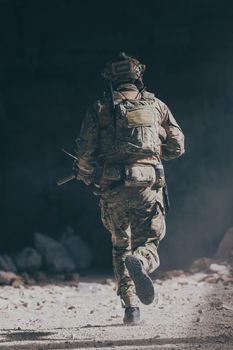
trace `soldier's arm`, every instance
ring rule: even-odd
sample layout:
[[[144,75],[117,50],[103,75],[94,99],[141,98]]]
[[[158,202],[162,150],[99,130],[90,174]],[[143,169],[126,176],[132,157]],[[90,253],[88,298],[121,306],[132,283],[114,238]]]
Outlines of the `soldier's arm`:
[[[78,137],[76,141],[77,148],[76,153],[78,160],[77,164],[79,171],[79,178],[83,181],[88,185],[93,181],[93,177],[96,165],[96,158],[95,156],[97,151],[98,145],[98,130],[99,128],[94,108],[90,108],[86,113],[85,117],[82,123],[81,129]]]
[[[161,158],[165,160],[170,160],[176,158],[180,156],[185,152],[184,143],[184,135],[180,127],[169,109],[165,104],[160,101],[160,108],[162,119],[161,127],[165,130],[165,136],[166,136],[162,145],[162,151]]]

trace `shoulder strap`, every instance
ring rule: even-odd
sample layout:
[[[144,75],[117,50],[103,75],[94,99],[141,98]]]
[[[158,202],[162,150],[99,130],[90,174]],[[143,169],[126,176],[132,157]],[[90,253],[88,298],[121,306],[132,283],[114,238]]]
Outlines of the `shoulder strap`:
[[[106,99],[104,100],[98,100],[94,105],[94,109],[96,113],[98,122],[99,122],[100,129],[103,129],[113,122],[113,118],[112,118],[110,102]]]
[[[147,91],[143,91],[142,93],[142,97],[147,100],[155,100],[155,96],[154,93],[149,92]]]
[[[94,105],[95,112],[96,112],[99,123],[100,128],[103,129],[107,127],[112,123],[113,123],[113,116],[111,108],[111,104],[109,98],[105,96],[102,99],[97,101]],[[114,102],[116,106],[126,99],[123,96],[123,95],[118,92],[114,91]]]

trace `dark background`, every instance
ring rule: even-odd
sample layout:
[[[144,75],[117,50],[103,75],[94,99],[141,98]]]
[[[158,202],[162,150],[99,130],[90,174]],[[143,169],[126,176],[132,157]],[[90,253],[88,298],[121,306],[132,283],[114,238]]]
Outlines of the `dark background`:
[[[166,239],[161,246],[163,266],[183,266],[188,264],[196,257],[214,254],[217,246],[226,229],[233,224],[232,150],[233,146],[233,7],[232,1],[184,0],[124,1],[76,1],[66,0],[48,1],[0,0],[0,129],[1,170],[0,179],[0,251],[5,252],[17,250],[32,243],[33,232],[40,231],[53,237],[59,237],[68,223],[89,245],[94,255],[94,263],[98,266],[111,265],[111,253],[110,236],[101,225],[98,201],[83,184],[76,182],[56,188],[55,178],[70,172],[72,161],[59,151],[62,146],[71,151],[87,106],[102,94],[105,85],[99,75],[106,61],[122,50],[137,57],[147,65],[145,80],[148,90],[156,92],[157,96],[168,104],[186,136],[186,154],[181,158],[166,164],[167,175],[172,206],[168,219],[168,230]]]

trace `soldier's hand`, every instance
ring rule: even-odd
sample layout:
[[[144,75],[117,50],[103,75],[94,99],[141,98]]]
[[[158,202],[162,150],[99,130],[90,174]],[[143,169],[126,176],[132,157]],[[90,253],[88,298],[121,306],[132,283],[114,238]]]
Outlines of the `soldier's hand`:
[[[78,179],[76,180],[80,180],[84,182],[85,184],[85,185],[89,186],[89,185],[93,184],[94,180],[93,182],[93,175],[85,173],[79,170],[79,171],[76,178]]]
[[[93,173],[89,171],[86,171],[82,169],[80,169],[77,161],[74,161],[72,170],[73,170],[74,175],[75,175],[77,180],[80,180],[84,182],[87,186],[88,186],[95,182],[94,181]]]

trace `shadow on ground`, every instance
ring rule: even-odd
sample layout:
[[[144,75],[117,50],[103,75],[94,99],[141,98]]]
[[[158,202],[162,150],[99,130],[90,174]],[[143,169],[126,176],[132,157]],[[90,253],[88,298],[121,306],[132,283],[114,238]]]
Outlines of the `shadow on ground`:
[[[100,341],[87,339],[79,340],[74,340],[60,339],[55,336],[56,332],[47,332],[19,331],[15,332],[11,331],[8,333],[1,333],[2,338],[0,346],[0,350],[9,349],[22,350],[22,343],[14,345],[12,342],[16,342],[24,341],[23,348],[25,350],[38,350],[43,349],[40,347],[46,346],[46,350],[53,349],[72,349],[81,348],[85,349],[91,348],[120,347],[124,347],[128,346],[131,347],[135,346],[139,347],[156,345],[159,346],[186,344],[195,345],[202,344],[209,345],[211,344],[216,345],[225,344],[225,345],[233,343],[233,337],[224,335],[215,336],[197,337],[173,338],[162,338],[156,337],[144,339],[128,339],[110,340]],[[53,335],[52,339],[48,337]],[[33,341],[33,345],[30,341]]]

